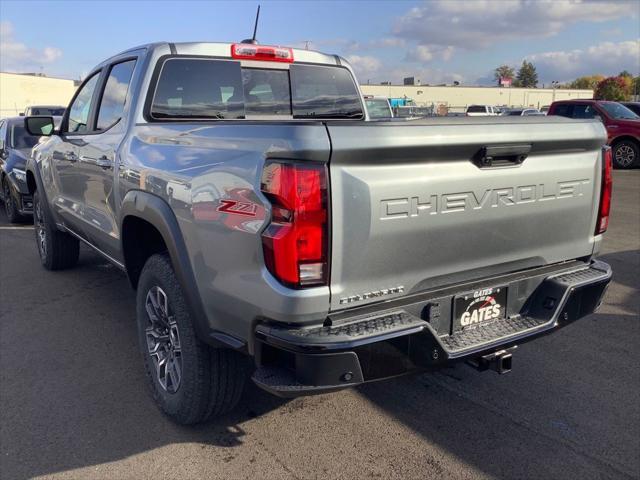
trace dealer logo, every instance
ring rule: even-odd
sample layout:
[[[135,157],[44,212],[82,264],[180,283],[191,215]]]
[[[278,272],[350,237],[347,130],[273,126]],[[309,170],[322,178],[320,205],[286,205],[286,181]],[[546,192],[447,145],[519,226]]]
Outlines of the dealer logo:
[[[460,324],[464,327],[502,317],[503,306],[497,302],[494,293],[494,289],[490,288],[476,291],[473,294],[474,299],[467,307],[460,317]],[[500,289],[496,289],[495,293],[499,293]]]

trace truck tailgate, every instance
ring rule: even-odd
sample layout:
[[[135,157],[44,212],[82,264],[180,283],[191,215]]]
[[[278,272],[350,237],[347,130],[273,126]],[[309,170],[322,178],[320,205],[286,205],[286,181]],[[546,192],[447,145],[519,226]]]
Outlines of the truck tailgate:
[[[517,118],[488,117],[480,119],[439,119],[402,123],[331,123],[327,125],[332,147],[330,164],[332,224],[331,243],[331,309],[335,310],[362,305],[449,284],[591,255],[595,241],[594,233],[601,178],[601,148],[607,138],[601,123],[552,118]],[[479,167],[482,147],[514,147],[531,151],[521,164],[495,159],[492,166]]]

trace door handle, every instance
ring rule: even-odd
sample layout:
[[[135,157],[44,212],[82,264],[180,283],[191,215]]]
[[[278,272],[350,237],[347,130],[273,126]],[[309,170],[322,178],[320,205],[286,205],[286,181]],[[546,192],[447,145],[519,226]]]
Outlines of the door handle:
[[[77,162],[78,160],[78,158],[74,152],[64,152],[62,155],[61,159],[66,161],[73,162]]]
[[[474,157],[476,165],[481,168],[487,168],[505,166],[516,166],[522,164],[529,154],[532,148],[532,144],[524,144],[520,145],[504,145],[486,146],[481,148]]]
[[[97,158],[82,155],[80,157],[80,161],[89,164],[97,166],[103,169],[109,169],[113,167],[113,162],[105,156],[95,159]]]

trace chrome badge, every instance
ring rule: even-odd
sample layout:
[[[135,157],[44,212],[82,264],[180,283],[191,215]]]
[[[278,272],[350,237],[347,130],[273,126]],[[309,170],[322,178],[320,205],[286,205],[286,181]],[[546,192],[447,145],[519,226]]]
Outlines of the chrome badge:
[[[362,294],[356,295],[340,298],[339,302],[342,306],[342,304],[348,304],[369,299],[372,298],[385,296],[404,292],[404,286],[396,286],[398,287],[387,288],[364,293]]]

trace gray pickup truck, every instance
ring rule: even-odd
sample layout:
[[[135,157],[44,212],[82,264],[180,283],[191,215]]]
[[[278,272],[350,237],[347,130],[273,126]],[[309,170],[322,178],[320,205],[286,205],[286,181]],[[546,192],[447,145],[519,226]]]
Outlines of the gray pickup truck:
[[[322,393],[411,372],[424,372],[465,360],[480,370],[509,371],[515,345],[551,332],[597,310],[612,275],[609,266],[595,259],[608,223],[611,188],[611,156],[601,122],[541,117],[430,118],[406,123],[370,122],[352,71],[345,59],[312,51],[239,43],[159,43],[128,50],[103,62],[89,73],[67,108],[59,130],[48,117],[26,117],[29,132],[50,137],[35,147],[27,166],[27,182],[34,201],[37,248],[44,267],[56,271],[76,264],[81,240],[124,271],[137,291],[137,321],[141,348],[151,391],[160,408],[179,423],[194,423],[230,410],[239,400],[246,376],[271,393],[287,397]]]

